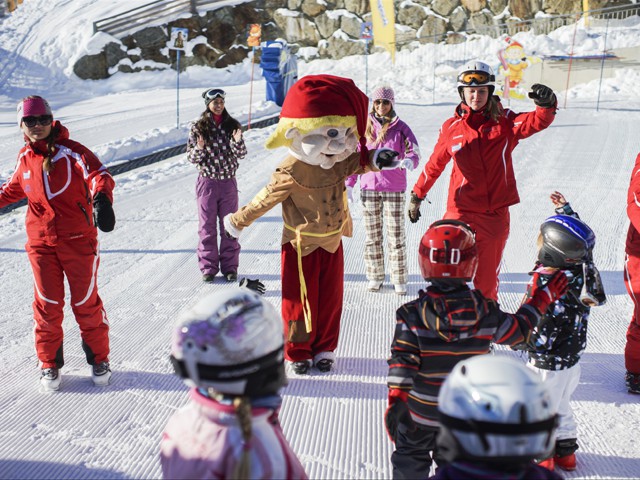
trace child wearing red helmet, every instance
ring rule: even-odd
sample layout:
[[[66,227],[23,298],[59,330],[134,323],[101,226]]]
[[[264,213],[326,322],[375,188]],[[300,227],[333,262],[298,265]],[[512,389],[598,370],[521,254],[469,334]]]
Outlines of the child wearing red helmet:
[[[470,289],[467,284],[474,276],[478,263],[478,258],[474,232],[466,223],[455,220],[441,220],[432,224],[422,238],[419,248],[419,258],[422,275],[430,284],[416,299],[401,306],[396,313],[396,328],[392,344],[387,383],[389,388],[389,406],[385,414],[385,423],[389,436],[396,446],[391,458],[394,479],[427,477],[433,460],[439,466],[447,462],[437,453],[436,438],[439,430],[437,397],[442,383],[457,363],[472,356],[489,353],[491,343],[515,345],[526,340],[532,328],[551,303],[564,294],[567,287],[567,277],[560,271],[543,287],[536,288],[529,299],[513,314],[503,312],[495,301],[484,297],[480,291]]]

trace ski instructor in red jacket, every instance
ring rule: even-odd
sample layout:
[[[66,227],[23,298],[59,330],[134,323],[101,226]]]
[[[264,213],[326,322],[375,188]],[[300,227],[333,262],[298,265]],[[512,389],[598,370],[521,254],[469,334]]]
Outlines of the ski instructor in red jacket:
[[[533,112],[519,113],[503,109],[498,97],[493,95],[495,87],[495,76],[490,66],[480,61],[472,61],[462,68],[458,76],[458,89],[462,102],[457,106],[454,116],[443,123],[436,146],[413,188],[408,214],[411,222],[416,223],[420,217],[420,205],[450,160],[454,161],[450,182],[446,212],[444,218],[460,220],[470,225],[476,234],[479,263],[473,282],[475,288],[480,290],[485,297],[497,300],[500,263],[509,233],[510,223],[509,207],[520,202],[513,169],[511,153],[520,141],[548,127],[554,119],[557,105],[556,97],[551,88],[535,83],[529,95],[537,106]]]
[[[69,139],[69,131],[58,121],[54,121],[50,106],[44,98],[30,95],[20,102],[17,109],[17,121],[24,135],[25,145],[19,152],[15,171],[0,188],[0,208],[27,198],[26,230],[27,236],[26,250],[34,274],[34,294],[35,346],[41,369],[41,383],[44,390],[58,390],[61,379],[59,370],[64,365],[63,350],[63,334],[64,276],[69,284],[71,307],[81,332],[83,350],[90,365],[93,382],[97,385],[108,385],[111,373],[109,365],[109,325],[97,287],[97,273],[99,258],[97,227],[106,232],[113,230],[115,221],[112,203],[113,178],[95,155],[83,145]]]

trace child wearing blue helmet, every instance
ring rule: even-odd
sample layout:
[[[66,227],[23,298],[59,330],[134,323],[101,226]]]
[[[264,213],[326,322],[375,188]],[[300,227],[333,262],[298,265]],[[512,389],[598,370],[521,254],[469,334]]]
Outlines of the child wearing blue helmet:
[[[556,191],[550,197],[555,207],[555,215],[547,218],[540,228],[538,259],[534,268],[525,299],[529,298],[532,290],[545,284],[554,273],[562,269],[569,279],[569,286],[566,294],[549,307],[539,320],[528,341],[515,348],[527,351],[530,367],[539,373],[552,392],[551,399],[559,415],[559,426],[556,433],[555,451],[551,457],[539,460],[540,464],[552,470],[557,466],[565,470],[576,470],[575,452],[578,448],[576,424],[570,404],[570,399],[579,382],[580,374],[579,360],[586,347],[588,319],[591,307],[604,304],[606,299],[598,270],[593,264],[592,251],[595,244],[595,234],[579,217],[562,194]]]

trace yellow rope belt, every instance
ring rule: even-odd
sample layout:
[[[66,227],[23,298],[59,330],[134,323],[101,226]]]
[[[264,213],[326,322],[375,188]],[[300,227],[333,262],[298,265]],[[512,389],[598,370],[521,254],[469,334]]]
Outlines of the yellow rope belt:
[[[297,245],[296,248],[297,254],[300,288],[300,295],[305,322],[306,330],[308,334],[312,331],[312,327],[310,306],[308,300],[307,289],[302,267],[302,250],[301,246],[302,240],[302,236],[316,237],[316,238],[333,236],[342,232],[342,227],[334,231],[323,233],[301,232],[301,226],[293,227],[286,224],[283,225],[289,230],[295,232]]]

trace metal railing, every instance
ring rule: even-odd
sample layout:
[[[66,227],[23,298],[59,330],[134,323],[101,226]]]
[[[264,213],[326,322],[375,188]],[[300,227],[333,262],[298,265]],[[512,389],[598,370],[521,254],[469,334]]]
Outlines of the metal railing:
[[[112,166],[108,166],[109,172],[114,176],[164,160],[173,157],[186,153],[186,142],[181,144],[166,148],[159,151],[130,160]],[[278,123],[279,115],[268,117],[251,123],[251,129],[262,128]],[[4,214],[21,207],[27,205],[27,200],[23,199],[0,209],[0,215]],[[243,130],[247,129],[247,125],[243,125]]]
[[[193,16],[201,12],[239,3],[239,0],[158,0],[93,22],[93,29],[94,33],[101,31],[109,34],[117,38],[122,38],[131,33],[148,26],[161,25],[177,19],[183,16]]]
[[[579,12],[571,14],[557,15],[532,19],[523,21],[513,21],[502,24],[494,25],[488,25],[476,28],[467,29],[467,33],[476,33],[482,35],[487,35],[493,38],[497,38],[504,34],[509,35],[514,35],[515,33],[532,31],[537,35],[549,34],[552,31],[567,25],[572,25],[584,17],[583,12]],[[640,4],[630,4],[591,10],[584,12],[589,18],[607,20],[621,20],[633,16],[640,15]]]

